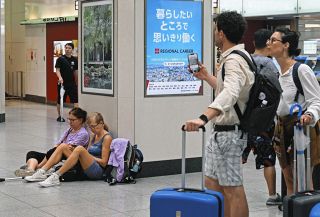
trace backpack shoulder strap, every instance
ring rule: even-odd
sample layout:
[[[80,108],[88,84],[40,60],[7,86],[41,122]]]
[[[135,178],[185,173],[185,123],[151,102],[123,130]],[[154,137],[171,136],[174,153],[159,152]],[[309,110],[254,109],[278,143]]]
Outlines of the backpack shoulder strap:
[[[240,55],[241,57],[245,59],[245,60],[249,66],[250,70],[253,71],[256,75],[257,69],[257,67],[253,59],[250,54],[251,59],[243,52],[239,50],[233,50],[229,55],[233,53],[236,54]],[[237,103],[234,106],[234,108],[240,121],[241,121],[242,117],[243,116],[241,111]],[[225,68],[223,63],[222,70],[222,79],[224,82],[225,72]]]
[[[295,96],[294,101],[296,101],[297,102],[299,94],[304,95],[303,89],[298,75],[298,68],[299,68],[301,64],[300,62],[296,62],[293,67],[292,75],[294,83],[297,88],[297,92]]]
[[[257,71],[257,67],[255,62],[254,61],[252,57],[251,58],[251,59],[243,52],[239,50],[234,50],[228,55],[233,54],[237,54],[241,56],[243,58],[244,58],[247,63],[248,64],[251,71],[255,72]],[[222,70],[222,80],[224,80],[225,74],[225,70],[224,65],[223,63]]]
[[[63,143],[66,138],[67,140],[67,138],[71,132],[72,130],[72,128],[69,128],[68,131],[65,136],[60,142],[61,145],[62,141]]]
[[[66,64],[70,67],[72,67],[70,63],[65,55],[62,55],[61,58],[65,64]]]

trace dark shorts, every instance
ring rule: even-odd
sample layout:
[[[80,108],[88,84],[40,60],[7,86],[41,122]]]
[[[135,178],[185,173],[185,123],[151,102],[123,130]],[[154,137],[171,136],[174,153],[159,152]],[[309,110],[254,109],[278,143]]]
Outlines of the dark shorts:
[[[244,164],[247,160],[248,156],[252,150],[254,154],[256,157],[255,161],[256,163],[256,169],[260,169],[266,167],[274,166],[276,162],[276,154],[274,150],[272,142],[270,138],[265,136],[253,136],[249,135],[248,138],[248,143],[246,148],[243,153],[242,157]]]
[[[64,86],[65,92],[63,99],[64,102],[66,102],[66,97],[69,96],[71,104],[72,103],[78,103],[78,89],[76,84],[72,84],[70,85],[66,85]],[[57,86],[58,97],[57,98],[57,104],[60,104],[60,89],[61,85],[59,83]]]
[[[53,153],[56,149],[56,147],[55,147],[51,149],[46,153],[39,152],[33,151],[29,151],[26,156],[26,162],[30,159],[35,159],[39,162],[37,163],[41,163],[44,158],[49,159]],[[66,159],[63,155],[63,160]]]

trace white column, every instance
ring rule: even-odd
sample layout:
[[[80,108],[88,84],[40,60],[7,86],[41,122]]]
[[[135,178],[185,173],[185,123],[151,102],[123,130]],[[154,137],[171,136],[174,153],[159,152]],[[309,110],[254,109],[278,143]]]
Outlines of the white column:
[[[4,17],[5,10],[4,8],[5,0],[0,0],[0,46],[0,123],[5,121],[5,22]]]

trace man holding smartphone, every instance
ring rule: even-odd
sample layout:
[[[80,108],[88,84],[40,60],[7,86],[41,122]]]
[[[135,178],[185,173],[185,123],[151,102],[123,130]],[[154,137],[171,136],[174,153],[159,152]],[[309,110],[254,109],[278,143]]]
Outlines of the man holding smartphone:
[[[214,34],[216,46],[221,49],[221,59],[220,64],[225,66],[225,76],[223,80],[221,68],[217,73],[217,77],[209,74],[204,66],[199,63],[200,68],[199,72],[195,72],[194,76],[209,83],[209,85],[215,89],[215,99],[200,117],[196,119],[186,121],[185,126],[185,130],[190,131],[198,131],[200,126],[205,125],[208,121],[213,119],[215,126],[209,142],[206,147],[205,178],[205,185],[209,189],[221,192],[224,196],[225,200],[225,217],[248,217],[249,213],[247,201],[243,185],[243,180],[241,160],[242,153],[247,144],[246,135],[239,127],[240,122],[233,106],[237,103],[242,113],[244,112],[249,97],[249,93],[254,81],[254,74],[250,69],[245,59],[236,54],[229,54],[234,50],[239,50],[250,56],[244,49],[244,45],[238,43],[242,38],[246,28],[246,21],[241,15],[233,11],[220,13],[216,19],[216,25]]]

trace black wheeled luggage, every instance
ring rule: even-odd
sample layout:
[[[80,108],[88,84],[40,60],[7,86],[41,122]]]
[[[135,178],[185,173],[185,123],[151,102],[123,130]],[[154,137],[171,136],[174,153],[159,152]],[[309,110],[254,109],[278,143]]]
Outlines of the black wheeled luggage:
[[[284,210],[283,211],[283,217],[309,217],[311,212],[312,208],[319,203],[320,203],[320,192],[318,191],[307,191],[303,192],[299,192],[289,196],[284,197],[283,206]]]
[[[292,195],[284,197],[283,204],[283,217],[310,217],[315,215],[310,215],[311,211],[313,207],[320,203],[320,191],[311,190],[311,171],[310,148],[310,141],[307,139],[299,139],[304,136],[304,131],[298,122],[294,129],[294,165],[293,176],[294,182],[293,184],[295,193]],[[310,128],[311,127],[307,126],[305,138],[309,138],[310,133]],[[302,145],[298,143],[305,140],[306,144],[301,146]],[[297,187],[299,192],[295,192]],[[305,158],[305,151],[307,156],[305,160]],[[307,165],[304,163],[307,162]]]

